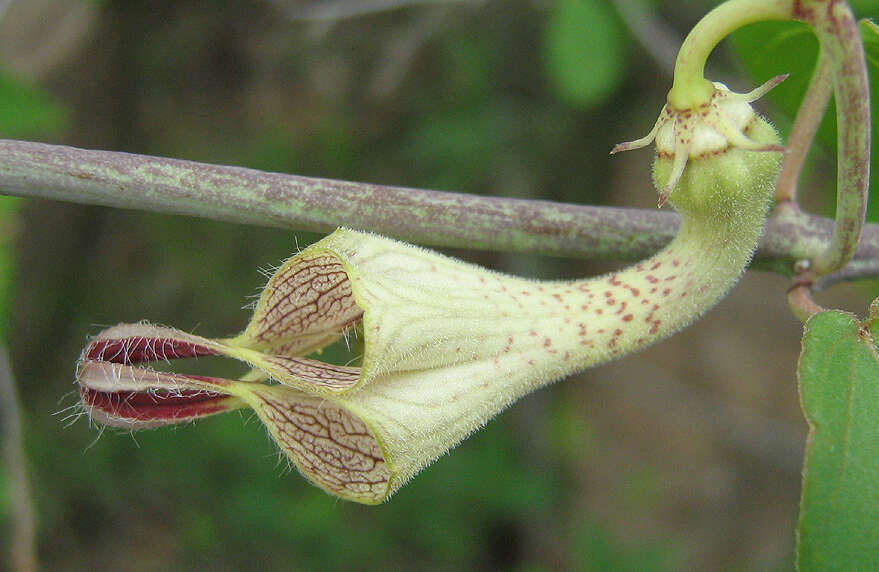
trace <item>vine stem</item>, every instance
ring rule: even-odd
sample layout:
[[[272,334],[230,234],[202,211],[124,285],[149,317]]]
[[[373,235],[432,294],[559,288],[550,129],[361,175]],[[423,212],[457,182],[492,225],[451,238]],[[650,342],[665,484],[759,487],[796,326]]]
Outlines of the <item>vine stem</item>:
[[[818,276],[840,269],[851,259],[857,248],[865,218],[869,180],[870,154],[870,103],[868,79],[863,47],[856,21],[849,6],[841,0],[813,0],[809,2],[798,2],[799,11],[796,18],[810,24],[829,60],[836,103],[838,140],[836,223],[830,243],[825,250],[812,260],[811,270]]]
[[[329,232],[341,226],[370,231],[406,241],[432,246],[542,254],[551,256],[632,261],[649,257],[668,243],[676,235],[680,219],[676,213],[648,210],[600,207],[412,189],[306,177],[126,153],[89,150],[24,141],[0,140],[0,191],[4,194],[167,213],[303,231]],[[814,257],[828,247],[833,221],[797,211],[780,213],[768,221],[753,265],[766,270],[788,273],[795,261]],[[858,273],[842,273],[842,279],[879,276],[879,225],[871,224],[867,228],[851,266],[858,266]]]
[[[826,54],[821,51],[807,91],[798,111],[796,118],[787,141],[788,152],[785,156],[776,187],[776,203],[780,205],[785,203],[796,206],[796,196],[800,173],[813,140],[823,118],[833,92],[832,73],[830,61]]]
[[[851,259],[857,247],[865,217],[869,178],[870,128],[869,90],[863,48],[855,17],[844,0],[730,0],[713,9],[695,26],[682,45],[676,64],[674,84],[668,95],[668,105],[677,109],[693,109],[708,104],[714,92],[713,84],[704,77],[704,65],[713,48],[733,31],[749,23],[767,20],[798,20],[809,25],[819,40],[822,52],[826,56],[835,96],[838,121],[838,162],[836,222],[830,244],[811,261],[811,270],[818,276],[840,269]],[[803,126],[806,131],[802,136],[811,138],[808,129],[824,96],[821,85],[816,85],[815,102],[808,102],[804,110]],[[794,197],[791,178],[797,175],[799,159],[795,159],[780,191],[783,197]],[[823,67],[819,67],[817,81],[823,83]]]
[[[801,273],[795,278],[793,286],[788,290],[788,304],[794,314],[800,321],[804,323],[813,315],[826,310],[812,300],[812,291],[814,276],[811,272],[807,271]]]

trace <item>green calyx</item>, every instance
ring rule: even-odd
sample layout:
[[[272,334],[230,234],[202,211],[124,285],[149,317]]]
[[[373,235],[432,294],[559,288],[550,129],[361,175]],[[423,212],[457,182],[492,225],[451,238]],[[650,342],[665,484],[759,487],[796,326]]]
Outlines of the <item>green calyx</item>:
[[[690,215],[705,214],[714,218],[725,215],[734,219],[740,217],[742,212],[727,212],[734,203],[731,198],[747,199],[751,195],[761,201],[772,189],[780,167],[781,153],[759,152],[739,147],[729,146],[721,151],[708,151],[689,157],[685,168],[674,183],[674,187],[670,188],[675,172],[675,157],[666,153],[657,152],[653,167],[653,181],[661,195],[667,194],[677,210]],[[757,144],[773,148],[779,145],[779,137],[774,127],[755,113],[746,132],[750,140]]]
[[[686,172],[708,169],[704,176],[699,175],[698,196],[711,197],[705,208],[714,208],[711,203],[719,200],[723,203],[723,196],[714,196],[710,190],[721,188],[717,183],[724,181],[729,183],[731,191],[749,185],[750,180],[763,181],[767,175],[774,177],[780,162],[778,152],[784,151],[777,133],[772,126],[756,114],[750,104],[784,80],[787,76],[777,76],[751,92],[741,94],[732,92],[719,82],[712,83],[714,91],[708,102],[691,108],[678,108],[666,103],[652,130],[643,138],[614,146],[612,153],[640,148],[656,142],[656,160],[654,168],[654,182],[660,195],[659,202],[660,208],[676,191],[675,200],[679,207],[684,207],[684,192],[677,192]],[[773,152],[774,159],[760,158],[755,152]],[[687,174],[686,180],[694,175]]]

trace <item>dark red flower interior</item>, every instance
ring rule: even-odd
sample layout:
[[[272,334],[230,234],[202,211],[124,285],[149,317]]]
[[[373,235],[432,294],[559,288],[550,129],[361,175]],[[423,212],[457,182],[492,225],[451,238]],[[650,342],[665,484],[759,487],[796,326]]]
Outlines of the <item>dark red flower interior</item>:
[[[183,388],[152,388],[146,391],[105,391],[92,389],[80,382],[81,401],[93,418],[105,424],[126,427],[155,426],[182,422],[222,412],[234,407],[235,398],[217,391]],[[221,355],[215,349],[189,341],[167,338],[139,337],[94,339],[83,353],[83,360],[128,365],[156,361]],[[214,377],[178,374],[166,374],[170,385],[175,379],[184,383],[188,381],[199,381],[218,386],[228,385],[228,380]]]

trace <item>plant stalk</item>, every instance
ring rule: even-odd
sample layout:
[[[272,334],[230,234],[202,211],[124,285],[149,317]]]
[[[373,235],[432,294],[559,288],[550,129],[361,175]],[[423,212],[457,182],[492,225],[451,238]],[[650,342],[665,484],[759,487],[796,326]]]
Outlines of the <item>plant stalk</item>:
[[[200,217],[237,223],[325,233],[344,226],[429,246],[530,253],[562,257],[634,261],[653,255],[675,237],[681,218],[675,213],[650,210],[600,207],[412,189],[306,177],[126,153],[88,150],[22,141],[0,140],[0,193],[28,197]],[[796,260],[814,258],[828,246],[833,222],[827,219],[799,212],[770,217],[752,266],[787,274]],[[866,269],[857,278],[879,275],[874,261],[879,260],[879,225],[868,226],[853,262]]]

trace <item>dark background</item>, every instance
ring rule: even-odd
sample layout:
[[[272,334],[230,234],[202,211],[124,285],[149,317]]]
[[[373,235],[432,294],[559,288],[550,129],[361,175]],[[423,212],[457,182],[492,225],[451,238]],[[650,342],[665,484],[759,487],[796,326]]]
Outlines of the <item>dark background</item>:
[[[274,266],[317,235],[53,202],[3,200],[0,275],[7,283],[2,311],[24,418],[25,442],[37,511],[39,554],[46,570],[336,570],[340,569],[495,570],[791,569],[805,425],[799,412],[795,374],[801,327],[785,307],[786,278],[750,272],[727,300],[685,332],[636,356],[588,371],[526,398],[413,480],[384,506],[366,507],[333,499],[287,469],[257,420],[234,413],[187,426],[130,434],[96,428],[77,415],[73,365],[88,336],[111,324],[147,319],[213,337],[235,334],[249,319],[244,306],[264,282],[257,268]],[[715,2],[498,1],[427,2],[355,17],[302,21],[331,7],[366,7],[369,1],[58,2],[12,2],[0,24],[0,136],[141,153],[331,178],[494,195],[653,208],[649,150],[608,157],[612,144],[642,136],[650,129],[671,83],[669,71],[678,41]],[[616,264],[455,250],[451,254],[519,275],[558,278],[601,273]],[[813,211],[832,213],[833,167],[826,149],[817,151],[802,193]],[[770,77],[752,77],[729,45],[721,44],[709,67],[712,76],[742,91]],[[876,287],[840,286],[820,301],[862,313]],[[783,130],[791,119],[769,101],[760,105]],[[11,530],[7,499],[0,504],[1,532]],[[806,71],[812,39],[802,38]],[[10,493],[5,473],[0,471],[0,492]],[[629,26],[648,32],[639,41]]]

